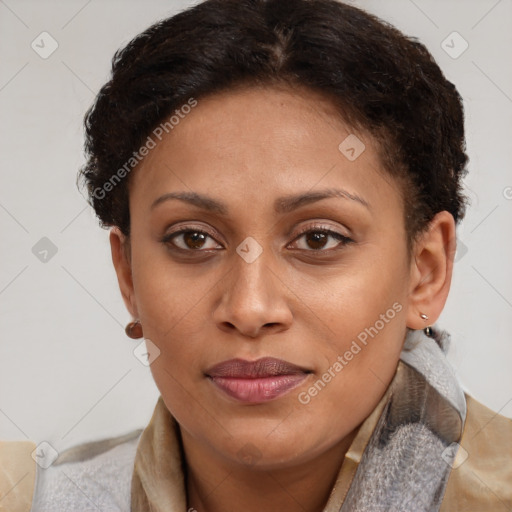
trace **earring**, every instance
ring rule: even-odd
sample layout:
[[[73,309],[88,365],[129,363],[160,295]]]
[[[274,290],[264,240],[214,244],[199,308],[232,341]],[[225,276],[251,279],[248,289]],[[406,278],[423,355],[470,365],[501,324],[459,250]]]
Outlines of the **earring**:
[[[138,339],[143,337],[142,327],[140,322],[138,319],[127,324],[125,328],[125,332],[127,336],[133,339]]]
[[[427,326],[424,330],[425,335],[431,337],[432,337],[433,333],[431,326]],[[420,317],[424,320],[428,320],[429,316],[423,313],[420,313]]]

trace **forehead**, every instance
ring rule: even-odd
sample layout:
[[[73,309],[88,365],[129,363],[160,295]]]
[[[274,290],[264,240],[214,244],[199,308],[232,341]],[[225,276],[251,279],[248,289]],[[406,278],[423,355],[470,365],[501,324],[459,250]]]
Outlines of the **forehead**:
[[[175,190],[183,190],[230,195],[232,200],[257,200],[262,194],[276,196],[291,192],[341,186],[349,191],[367,196],[369,202],[385,193],[394,194],[396,187],[383,170],[376,143],[367,133],[355,132],[345,123],[336,107],[324,97],[310,90],[292,90],[281,87],[250,87],[216,94],[197,100],[197,105],[187,114],[180,117],[179,122],[161,136],[161,140],[155,139],[156,145],[139,165],[133,177],[134,196],[144,199]]]

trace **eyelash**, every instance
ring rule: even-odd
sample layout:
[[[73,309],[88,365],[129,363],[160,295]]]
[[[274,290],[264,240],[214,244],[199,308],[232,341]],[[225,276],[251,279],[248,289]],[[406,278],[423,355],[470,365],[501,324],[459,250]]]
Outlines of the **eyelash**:
[[[328,235],[340,241],[340,242],[335,248],[331,248],[326,250],[322,249],[298,249],[310,253],[328,253],[332,251],[341,250],[342,248],[350,243],[354,242],[354,240],[338,232],[323,226],[307,226],[300,230],[293,240],[294,243],[304,235],[310,233],[320,233]],[[178,251],[191,253],[196,252],[205,252],[219,250],[217,249],[184,249],[175,245],[172,241],[175,238],[186,233],[197,233],[206,235],[216,241],[213,235],[203,229],[198,229],[191,227],[187,227],[168,234],[162,239],[162,243]]]

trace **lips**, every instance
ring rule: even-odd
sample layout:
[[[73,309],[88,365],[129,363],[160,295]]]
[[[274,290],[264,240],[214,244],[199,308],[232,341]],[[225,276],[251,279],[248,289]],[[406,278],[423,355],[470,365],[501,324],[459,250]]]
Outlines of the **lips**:
[[[280,359],[266,357],[253,361],[248,361],[241,359],[234,359],[222,362],[208,369],[205,374],[217,388],[229,396],[239,401],[250,403],[264,402],[278,398],[297,386],[307,377],[310,371]]]

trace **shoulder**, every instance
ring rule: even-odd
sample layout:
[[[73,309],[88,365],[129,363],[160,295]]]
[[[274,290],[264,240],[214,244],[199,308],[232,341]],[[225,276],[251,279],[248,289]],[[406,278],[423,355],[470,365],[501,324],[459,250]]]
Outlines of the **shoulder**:
[[[463,434],[454,465],[451,471],[442,505],[441,512],[467,511],[482,512],[491,510],[495,512],[508,511],[512,509],[512,419],[503,416],[493,411],[470,396],[466,394],[467,414]]]
[[[125,435],[80,445],[62,452],[53,464],[48,469],[38,469],[34,495],[32,512],[56,512],[64,510],[79,510],[83,512],[102,510],[110,512],[124,512],[130,510],[130,487],[136,450],[142,430],[137,430]]]
[[[130,511],[130,487],[136,450],[142,430],[135,430],[125,435],[78,445],[61,452],[56,459],[36,464],[37,456],[33,458],[29,455],[32,462],[30,465],[33,476],[30,487],[25,488],[23,492],[16,492],[16,500],[6,508],[2,508],[4,500],[0,501],[0,512],[49,512],[67,510],[78,510],[82,512],[102,510],[112,512]],[[15,469],[12,465],[8,469],[10,481],[15,477]],[[4,466],[4,455],[0,459],[0,466]],[[35,453],[36,447],[34,443],[30,444]]]
[[[28,441],[0,441],[0,512],[26,512],[30,511],[35,481],[36,467],[35,460],[31,457],[36,447],[35,443]]]

